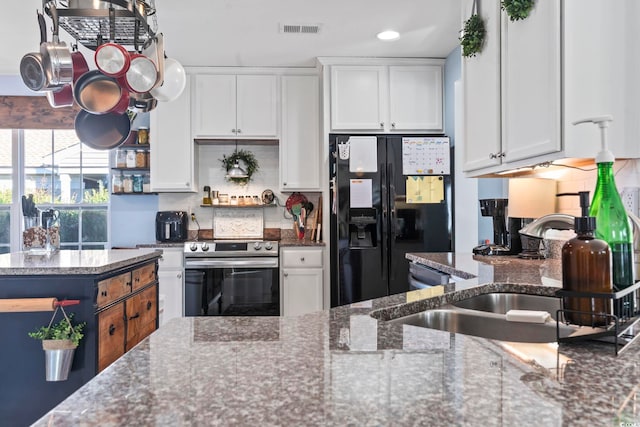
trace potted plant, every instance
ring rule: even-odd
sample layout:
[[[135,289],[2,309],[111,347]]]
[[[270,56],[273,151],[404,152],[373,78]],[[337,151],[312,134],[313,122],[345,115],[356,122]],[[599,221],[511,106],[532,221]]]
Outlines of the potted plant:
[[[258,161],[252,152],[247,150],[238,150],[236,146],[236,150],[230,156],[223,155],[223,159],[220,159],[222,166],[227,173],[226,178],[228,181],[243,185],[247,184],[251,180],[252,176],[259,168]],[[239,165],[241,161],[245,166],[246,170]]]
[[[62,381],[67,379],[72,363],[75,350],[84,336],[83,332],[86,322],[79,323],[74,326],[72,322],[73,314],[67,315],[61,307],[64,317],[58,322],[53,324],[57,310],[55,311],[51,320],[48,326],[42,326],[34,331],[28,333],[28,336],[32,338],[42,340],[42,345],[45,352],[46,381]]]
[[[486,31],[485,30],[484,22],[477,10],[476,0],[474,0],[472,8],[472,13],[469,19],[465,21],[463,29],[461,31],[461,35],[459,38],[462,49],[462,56],[467,58],[476,56],[482,50]]]

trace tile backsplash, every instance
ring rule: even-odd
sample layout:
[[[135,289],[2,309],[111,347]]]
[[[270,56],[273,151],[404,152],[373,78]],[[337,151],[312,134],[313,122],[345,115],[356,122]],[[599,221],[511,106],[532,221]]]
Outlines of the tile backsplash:
[[[541,172],[536,175],[541,178],[549,178],[557,180],[557,193],[568,192],[589,191],[591,199],[594,193],[597,179],[596,164],[592,165],[594,166],[582,168],[583,170],[569,168],[550,172],[549,173]],[[640,187],[640,159],[631,159],[629,160],[617,160],[614,165],[616,185],[619,192],[623,191],[625,187]],[[576,216],[580,215],[579,199],[576,197],[559,197],[557,202],[558,212]]]
[[[290,193],[280,193],[279,188],[279,145],[246,145],[238,144],[238,149],[244,149],[252,152],[258,161],[259,168],[247,185],[243,186],[229,182],[225,178],[226,173],[221,161],[224,155],[228,156],[234,152],[235,144],[200,145],[197,160],[200,192],[196,193],[163,193],[159,195],[158,210],[182,210],[195,213],[198,222],[201,229],[213,229],[213,208],[201,206],[204,193],[204,186],[208,185],[212,190],[231,196],[260,196],[265,189],[271,189],[277,198],[278,206],[263,208],[264,214],[264,228],[293,228],[293,220],[284,207],[286,201]],[[316,207],[320,193],[304,193],[310,202]],[[189,228],[194,230],[199,226],[190,220]]]

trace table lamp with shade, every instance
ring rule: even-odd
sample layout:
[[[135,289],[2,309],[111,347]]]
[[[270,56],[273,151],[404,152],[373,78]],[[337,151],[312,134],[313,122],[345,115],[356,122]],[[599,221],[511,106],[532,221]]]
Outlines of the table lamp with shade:
[[[539,247],[534,248],[523,247],[519,230],[535,219],[556,212],[556,201],[557,183],[555,180],[538,178],[513,178],[509,179],[508,212],[508,228],[510,253],[519,255],[526,258],[539,258]]]

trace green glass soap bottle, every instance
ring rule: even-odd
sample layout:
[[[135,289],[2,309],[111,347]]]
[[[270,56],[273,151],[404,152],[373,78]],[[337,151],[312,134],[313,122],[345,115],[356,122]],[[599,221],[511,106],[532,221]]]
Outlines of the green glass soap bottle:
[[[613,164],[615,160],[614,155],[608,150],[606,130],[612,120],[612,116],[603,116],[578,121],[573,124],[590,122],[599,125],[601,132],[601,150],[596,157],[597,169],[597,182],[589,214],[597,219],[597,227],[595,233],[596,237],[605,241],[609,244],[612,254],[612,261],[614,291],[618,291],[634,284],[634,273],[633,230],[615,183]],[[615,304],[615,315],[621,315],[630,316],[634,310],[632,298],[624,299],[623,304]]]

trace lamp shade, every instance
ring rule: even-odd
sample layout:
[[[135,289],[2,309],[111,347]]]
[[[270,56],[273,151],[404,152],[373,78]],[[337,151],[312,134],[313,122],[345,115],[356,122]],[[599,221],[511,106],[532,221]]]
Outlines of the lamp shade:
[[[556,212],[556,197],[557,185],[556,180],[536,178],[514,178],[509,179],[508,212],[508,217],[515,218],[538,218]]]

